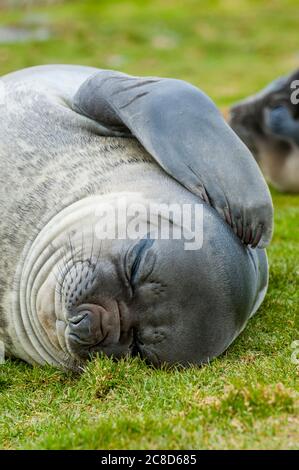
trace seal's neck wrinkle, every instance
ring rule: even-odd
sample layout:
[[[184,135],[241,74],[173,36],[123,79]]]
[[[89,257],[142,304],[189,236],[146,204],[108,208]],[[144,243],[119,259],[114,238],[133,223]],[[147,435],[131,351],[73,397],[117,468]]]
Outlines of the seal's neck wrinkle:
[[[27,245],[25,250],[16,275],[16,282],[18,295],[14,297],[12,312],[17,337],[22,345],[26,356],[31,363],[47,363],[63,366],[70,360],[62,338],[67,316],[66,302],[71,300],[64,289],[68,288],[65,280],[75,280],[76,268],[78,273],[79,263],[81,263],[81,275],[86,273],[87,266],[101,249],[102,240],[97,239],[96,232],[96,226],[99,222],[99,208],[104,201],[114,204],[119,198],[125,196],[136,200],[136,193],[115,193],[107,196],[96,195],[85,198],[65,208],[50,220],[43,228],[34,241]],[[87,279],[88,282],[92,283],[92,279]]]

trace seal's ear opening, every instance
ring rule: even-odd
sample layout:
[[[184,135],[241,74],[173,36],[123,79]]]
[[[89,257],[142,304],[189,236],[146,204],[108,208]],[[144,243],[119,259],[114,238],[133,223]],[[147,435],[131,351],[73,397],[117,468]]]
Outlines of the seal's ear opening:
[[[111,131],[111,135],[115,135],[115,131],[121,129],[124,135],[134,135],[161,167],[171,176],[193,193],[209,203],[231,226],[244,243],[261,247],[268,245],[272,237],[273,219],[273,208],[270,194],[264,179],[253,157],[237,136],[226,123],[215,105],[202,91],[183,81],[171,79],[133,77],[113,71],[101,71],[83,83],[74,97],[73,104],[74,110],[95,120]]]

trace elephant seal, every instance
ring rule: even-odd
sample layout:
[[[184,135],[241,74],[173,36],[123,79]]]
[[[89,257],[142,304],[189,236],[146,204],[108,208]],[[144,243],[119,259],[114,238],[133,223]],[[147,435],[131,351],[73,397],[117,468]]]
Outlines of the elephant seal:
[[[0,329],[7,355],[19,357],[32,364],[53,364],[60,367],[76,369],[94,353],[102,353],[115,358],[138,354],[152,364],[202,364],[221,354],[238,335],[261,303],[267,290],[268,271],[265,247],[271,240],[273,217],[272,201],[266,184],[256,162],[246,147],[225,122],[211,100],[197,88],[180,80],[132,77],[121,73],[77,66],[52,65],[30,68],[1,77],[2,90],[0,136],[1,194]],[[183,238],[157,239],[148,234],[135,239],[99,237],[97,230],[102,220],[97,212],[103,201],[114,208],[120,198],[125,196],[129,202],[145,206],[154,203],[201,206],[203,216],[203,241],[201,249],[185,250]],[[107,226],[120,229],[121,222],[108,219]],[[148,222],[146,216],[138,215],[137,222]]]
[[[267,180],[277,189],[284,192],[299,193],[299,102],[296,97],[298,93],[294,87],[299,86],[299,69],[288,76],[277,79],[260,92],[232,106],[229,115],[229,121],[230,125],[252,152],[260,166]]]

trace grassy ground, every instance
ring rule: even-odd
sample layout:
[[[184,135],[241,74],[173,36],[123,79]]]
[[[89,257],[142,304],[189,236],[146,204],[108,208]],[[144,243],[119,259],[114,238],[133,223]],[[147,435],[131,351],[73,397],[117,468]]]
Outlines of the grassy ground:
[[[299,403],[298,368],[290,361],[292,341],[298,339],[299,287],[299,196],[287,196],[273,192],[276,228],[274,240],[269,250],[271,276],[269,293],[261,309],[227,353],[208,366],[186,370],[158,371],[147,367],[138,359],[116,363],[100,359],[91,363],[81,378],[64,374],[50,368],[32,368],[20,362],[8,362],[0,368],[0,448],[90,448],[166,448],[257,448],[294,449],[299,447]],[[191,1],[167,0],[133,1],[75,1],[35,10],[36,18],[49,22],[53,35],[50,41],[0,46],[0,74],[26,66],[45,63],[78,63],[123,70],[129,73],[165,75],[186,79],[203,88],[223,108],[239,98],[257,90],[274,77],[298,66],[299,49],[298,32],[299,12],[297,1]],[[17,25],[27,21],[29,12],[3,10],[0,23]]]

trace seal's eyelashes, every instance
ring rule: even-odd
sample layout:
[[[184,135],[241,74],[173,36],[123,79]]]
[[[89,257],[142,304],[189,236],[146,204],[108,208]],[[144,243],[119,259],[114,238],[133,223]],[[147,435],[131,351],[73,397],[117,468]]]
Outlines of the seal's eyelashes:
[[[141,264],[143,260],[145,254],[149,248],[153,245],[154,241],[153,239],[143,238],[133,247],[133,249],[128,252],[125,261],[125,267],[126,277],[129,283],[133,290],[133,292],[136,287],[137,281],[140,269]]]
[[[138,253],[137,253],[131,268],[130,277],[131,284],[134,285],[136,278],[138,270],[140,266],[142,255],[142,249],[143,248],[139,249]]]

